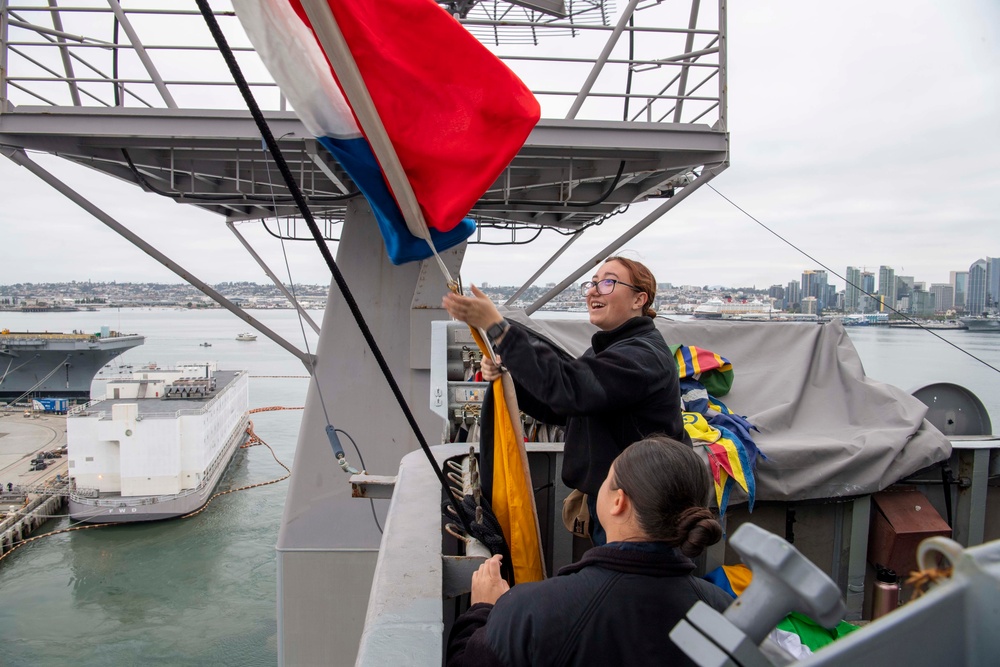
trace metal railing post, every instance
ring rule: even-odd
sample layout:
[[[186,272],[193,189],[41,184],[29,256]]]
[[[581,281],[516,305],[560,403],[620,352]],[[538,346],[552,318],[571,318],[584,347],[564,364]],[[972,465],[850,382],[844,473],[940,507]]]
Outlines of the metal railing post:
[[[5,113],[8,109],[7,85],[8,51],[8,0],[0,0],[0,114]]]
[[[591,90],[628,22],[640,0],[630,0],[607,42],[602,52],[596,61],[587,79],[566,116],[566,119],[575,119],[583,103]]]
[[[82,106],[79,90],[75,77],[74,70],[65,38],[60,36],[56,38],[70,91],[71,98],[73,102],[74,106]],[[56,0],[48,0],[53,26],[58,32],[64,32],[58,5]]]
[[[167,87],[148,54],[121,6],[118,0],[108,0],[110,6],[129,39],[131,44],[168,108],[177,109],[178,107]]]
[[[719,56],[719,119],[716,129],[727,130],[727,51],[728,47],[727,40],[727,31],[726,0],[719,0]]]
[[[679,98],[675,106],[673,122],[680,124],[684,99],[690,67],[684,64],[681,69],[680,78],[678,84],[678,94]],[[693,48],[695,35],[693,31],[697,25],[698,17],[700,6],[700,0],[692,0],[690,17],[688,27],[692,32],[689,32],[685,41],[684,53],[690,53]],[[688,62],[693,59],[688,59]]]

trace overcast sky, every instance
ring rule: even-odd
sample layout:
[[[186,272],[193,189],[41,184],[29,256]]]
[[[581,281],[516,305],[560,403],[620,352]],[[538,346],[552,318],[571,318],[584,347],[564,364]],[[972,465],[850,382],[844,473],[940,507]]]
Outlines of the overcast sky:
[[[1000,255],[1000,3],[995,0],[826,2],[743,0],[729,2],[729,122],[733,165],[712,183],[718,190],[839,275],[850,265],[877,270],[882,263],[926,283],[947,282],[950,270],[966,270],[977,258]],[[9,160],[0,159],[0,283],[88,280],[179,282],[178,278]],[[628,253],[648,263],[662,283],[764,287],[798,278],[803,270],[820,267],[764,230],[706,187],[626,246]],[[34,155],[39,162],[206,281],[268,280],[216,216],[167,201],[53,157]],[[550,234],[529,247],[470,248],[462,274],[466,283],[521,284],[565,238]],[[556,282],[620,232],[621,222],[587,232],[570,257],[557,263],[540,281]],[[291,243],[293,280],[303,283],[328,283],[330,276],[313,246]],[[282,276],[281,247],[253,222],[239,227]],[[659,201],[631,207],[627,219],[638,220]]]

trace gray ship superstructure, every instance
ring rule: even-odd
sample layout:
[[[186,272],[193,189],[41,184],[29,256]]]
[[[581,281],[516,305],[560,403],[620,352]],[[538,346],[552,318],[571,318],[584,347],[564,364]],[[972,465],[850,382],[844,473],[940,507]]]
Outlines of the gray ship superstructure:
[[[33,396],[46,396],[89,400],[92,381],[100,369],[126,351],[144,343],[144,335],[124,334],[104,328],[98,333],[11,332],[5,329],[0,333],[0,399],[14,399]]]

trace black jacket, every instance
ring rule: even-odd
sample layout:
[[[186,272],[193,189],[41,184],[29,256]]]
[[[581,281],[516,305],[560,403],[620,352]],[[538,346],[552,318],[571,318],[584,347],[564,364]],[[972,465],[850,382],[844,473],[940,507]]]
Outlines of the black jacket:
[[[590,549],[579,562],[562,569],[556,577],[540,582],[519,584],[501,597],[495,606],[478,603],[457,619],[448,642],[447,667],[541,666],[628,665],[694,665],[669,638],[669,632],[695,602],[701,600],[721,612],[733,601],[729,595],[713,584],[690,575],[695,565],[677,550],[660,544],[626,545],[615,543]]]
[[[677,367],[669,348],[650,318],[642,316],[631,319],[614,330],[596,332],[592,338],[592,346],[579,359],[573,359],[544,339],[516,323],[511,326],[497,349],[516,384],[519,408],[542,422],[566,426],[563,479],[567,486],[595,495],[603,482],[615,457],[630,444],[647,436],[662,433],[684,442],[691,443],[683,427]]]

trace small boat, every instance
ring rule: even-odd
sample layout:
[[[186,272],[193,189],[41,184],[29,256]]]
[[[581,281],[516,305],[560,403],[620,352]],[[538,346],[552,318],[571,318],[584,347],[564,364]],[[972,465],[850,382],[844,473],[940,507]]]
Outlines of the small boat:
[[[237,335],[235,340],[242,341],[255,341],[257,337],[256,334],[245,332]]]
[[[200,343],[199,346],[206,347],[210,347],[211,345],[211,343],[207,342],[202,342],[204,343]]]

